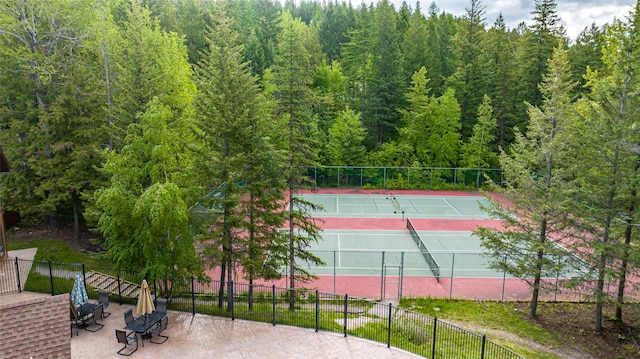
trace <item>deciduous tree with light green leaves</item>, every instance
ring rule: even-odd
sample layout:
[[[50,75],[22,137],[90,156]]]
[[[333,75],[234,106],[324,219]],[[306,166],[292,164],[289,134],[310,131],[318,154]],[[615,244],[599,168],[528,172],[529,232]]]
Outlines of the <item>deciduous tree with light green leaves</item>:
[[[493,115],[493,109],[491,105],[491,100],[488,95],[484,95],[482,103],[478,109],[478,118],[476,123],[473,128],[472,136],[463,144],[462,149],[460,164],[463,168],[471,168],[475,169],[490,168],[496,168],[498,164],[498,158],[496,153],[492,150],[496,132],[497,122]],[[480,175],[480,171],[478,171],[478,175],[476,179],[476,187],[479,187]]]
[[[163,104],[156,98],[149,105],[147,111],[140,116],[140,123],[129,125],[123,148],[118,152],[110,151],[104,169],[111,176],[110,184],[96,192],[96,205],[102,211],[97,225],[104,239],[108,257],[114,260],[117,269],[135,273],[153,280],[162,280],[164,296],[170,297],[170,286],[181,283],[184,276],[201,274],[200,261],[195,251],[191,233],[189,208],[196,198],[192,155],[184,150],[193,139],[183,121],[176,121],[169,107]]]
[[[359,114],[349,108],[347,108],[339,114],[330,130],[326,150],[327,163],[331,163],[337,166],[361,166],[365,164],[366,156],[366,149],[364,145],[364,140],[366,135],[366,131],[361,125],[359,118]]]

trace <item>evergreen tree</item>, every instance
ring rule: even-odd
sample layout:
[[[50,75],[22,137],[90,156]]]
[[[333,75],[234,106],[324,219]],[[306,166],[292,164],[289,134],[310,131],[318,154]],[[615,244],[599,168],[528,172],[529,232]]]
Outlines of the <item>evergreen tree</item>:
[[[486,168],[497,168],[497,154],[493,151],[497,122],[493,115],[493,109],[491,105],[491,101],[489,97],[485,95],[482,103],[478,109],[478,119],[473,129],[473,133],[469,140],[463,144],[462,149],[460,165],[464,168],[473,168],[477,169]],[[478,175],[476,179],[476,187],[479,187],[480,175],[480,171],[478,171]]]
[[[426,19],[422,13],[419,4],[409,18],[408,27],[404,35],[402,46],[403,62],[403,68],[404,72],[403,81],[406,83],[410,83],[412,75],[422,67],[428,68],[427,57],[429,50],[427,46],[427,38],[428,34],[426,24]]]
[[[491,82],[490,87],[491,91],[489,96],[493,99],[494,114],[498,124],[496,135],[497,137],[493,149],[497,152],[499,147],[505,149],[514,141],[514,135],[513,130],[516,125],[514,113],[517,107],[515,101],[517,97],[515,90],[519,87],[515,82],[515,72],[517,64],[514,60],[515,56],[515,44],[517,35],[507,29],[501,14],[497,19],[492,28],[487,32],[487,40],[488,64]]]
[[[471,0],[470,7],[466,9],[466,14],[458,21],[458,29],[453,41],[454,42],[456,71],[448,80],[449,86],[455,89],[456,98],[460,104],[461,116],[460,120],[463,140],[469,138],[476,120],[475,112],[482,101],[482,96],[489,93],[487,61],[484,57],[487,51],[483,51],[486,45],[484,26],[484,20],[485,8],[480,0]]]
[[[400,51],[400,44],[401,38],[396,30],[395,13],[392,5],[387,0],[383,0],[378,3],[373,15],[370,58],[370,69],[371,73],[366,94],[366,100],[364,124],[369,136],[368,143],[369,148],[374,148],[378,145],[396,136],[396,128],[399,117],[398,110],[404,106],[404,98],[403,93],[405,87],[402,80],[402,57]]]
[[[82,197],[101,184],[93,166],[100,161],[99,151],[105,137],[101,132],[103,113],[99,79],[95,81],[94,72],[99,70],[94,49],[99,13],[89,4],[61,0],[49,2],[26,0],[0,2],[0,107],[0,142],[9,161],[14,164],[12,171],[2,178],[2,198],[7,201],[7,209],[19,211],[22,217],[38,220],[47,217],[51,226],[56,226],[59,214],[72,207],[78,235]]]
[[[569,60],[571,65],[573,80],[579,84],[576,88],[577,94],[585,94],[589,91],[585,86],[585,80],[584,75],[588,68],[595,69],[600,69],[602,66],[603,31],[593,23],[590,28],[585,28],[578,36],[574,44],[569,48],[570,53]]]
[[[324,10],[324,16],[318,30],[323,51],[326,55],[329,62],[337,61],[341,55],[341,45],[348,41],[347,35],[355,25],[348,13],[353,11],[350,5],[343,2],[339,4],[337,1],[329,1]]]
[[[456,24],[452,15],[444,13],[438,14],[439,10],[433,1],[428,9],[427,28],[427,50],[423,55],[426,61],[427,77],[431,80],[432,88],[432,92],[436,97],[441,95],[446,91],[445,83],[445,79],[449,78],[456,70],[453,59],[453,38],[456,32]]]
[[[215,192],[215,196],[207,196],[206,206],[217,210],[219,215],[204,223],[209,229],[201,237],[207,244],[204,252],[211,265],[221,265],[220,281],[231,286],[234,273],[242,270],[250,282],[261,277],[260,268],[255,266],[256,261],[264,260],[271,240],[276,232],[272,226],[279,228],[284,225],[284,217],[271,212],[277,212],[278,202],[284,199],[281,193],[280,198],[272,191],[273,181],[263,176],[274,171],[261,173],[265,169],[280,166],[264,137],[264,121],[263,103],[257,83],[242,55],[243,51],[222,4],[213,13],[213,26],[206,32],[206,39],[209,46],[197,67],[199,93],[197,98],[198,130],[204,148],[199,156],[198,167],[202,170],[203,186],[208,193]],[[224,297],[224,285],[220,285],[219,307]],[[256,206],[264,196],[272,201],[273,205],[263,202]],[[269,152],[270,159],[266,158],[260,151]],[[250,194],[251,203],[245,203]],[[260,158],[260,163],[256,162],[255,156]],[[283,186],[275,186],[279,191]],[[280,217],[280,222],[272,221]],[[265,222],[265,216],[271,220]]]
[[[460,127],[459,120],[460,108],[453,94],[453,90],[449,90],[439,97],[430,96],[427,86],[426,69],[422,67],[413,77],[411,87],[406,95],[409,105],[407,110],[400,110],[403,125],[399,131],[401,145],[396,148],[406,152],[405,145],[411,152],[408,162],[412,164],[419,164],[424,167],[454,167],[457,163],[460,147],[459,131]]]
[[[635,94],[638,90],[637,33],[637,7],[631,25],[618,22],[608,27],[604,42],[602,71],[589,71],[585,75],[590,92],[587,98],[581,100],[577,106],[579,116],[565,142],[572,145],[569,157],[589,159],[584,161],[574,161],[569,169],[574,181],[576,203],[571,208],[571,214],[576,220],[576,226],[586,235],[578,246],[597,271],[596,286],[593,293],[596,304],[595,331],[602,332],[603,307],[609,298],[604,284],[610,278],[618,279],[624,285],[630,259],[638,256],[635,244],[631,242],[633,234],[633,221],[637,216],[638,155],[636,151],[639,137],[637,122],[639,105]],[[622,309],[623,299],[621,295],[617,300],[618,308]]]
[[[348,98],[351,102],[351,107],[360,109],[361,118],[361,122],[364,127],[365,123],[365,113],[366,97],[368,89],[368,82],[370,78],[370,72],[369,68],[371,48],[370,13],[366,6],[362,4],[359,9],[355,27],[348,35],[349,41],[343,44],[341,53],[342,57],[341,63],[344,69],[348,80],[347,87]]]
[[[175,33],[168,33],[161,30],[156,22],[151,19],[150,12],[139,4],[139,0],[131,0],[122,4],[123,18],[115,38],[109,41],[113,50],[114,78],[112,82],[114,93],[113,115],[114,121],[111,129],[115,144],[115,149],[119,149],[122,145],[123,136],[129,124],[136,123],[138,114],[146,112],[146,106],[155,96],[163,104],[169,106],[174,114],[170,119],[177,120],[190,115],[195,88],[191,78],[191,72],[185,47],[181,38]]]
[[[552,273],[557,273],[567,268],[571,255],[553,242],[563,239],[568,233],[566,215],[567,209],[564,205],[566,187],[562,170],[556,162],[561,153],[563,143],[558,134],[566,130],[571,121],[570,114],[571,105],[568,95],[574,85],[570,81],[569,69],[566,50],[558,47],[549,63],[549,70],[540,89],[545,98],[542,107],[529,106],[530,119],[527,134],[523,135],[516,131],[516,140],[510,149],[510,153],[502,152],[500,160],[505,176],[505,186],[501,192],[513,206],[507,209],[506,205],[490,198],[490,206],[482,208],[491,215],[502,220],[504,231],[482,226],[474,233],[480,237],[481,243],[490,259],[490,267],[523,278],[534,278],[530,284],[533,290],[530,303],[530,316],[536,316],[539,293],[543,290],[541,278]]]
[[[310,55],[305,46],[308,28],[299,20],[293,19],[286,10],[281,16],[277,50],[274,67],[274,77],[278,102],[278,115],[288,132],[278,134],[288,139],[286,146],[288,153],[288,207],[289,235],[288,250],[290,309],[294,308],[295,302],[294,289],[297,282],[306,280],[312,276],[296,261],[301,260],[312,263],[321,263],[320,259],[316,257],[307,249],[311,241],[316,241],[320,238],[318,225],[309,217],[309,213],[318,206],[296,196],[296,191],[304,185],[303,171],[305,166],[313,163],[317,159],[316,146],[312,142],[318,132],[308,104],[312,95],[310,87],[314,75]]]
[[[525,102],[538,107],[542,102],[542,96],[539,86],[543,76],[547,71],[547,63],[562,36],[562,29],[559,24],[560,19],[557,14],[555,0],[535,0],[533,24],[529,27],[521,38],[516,55],[519,63],[519,68],[517,73],[516,102],[517,107],[514,109],[515,123],[521,130],[525,128],[528,120],[527,109]]]

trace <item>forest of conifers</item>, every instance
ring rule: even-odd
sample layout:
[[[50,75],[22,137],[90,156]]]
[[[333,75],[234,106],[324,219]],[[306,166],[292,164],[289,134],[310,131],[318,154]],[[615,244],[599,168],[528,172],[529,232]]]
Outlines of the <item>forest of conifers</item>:
[[[533,223],[570,223],[598,241],[583,247],[602,261],[601,279],[617,277],[621,271],[605,272],[611,262],[635,267],[636,254],[632,239],[637,237],[637,192],[640,149],[638,19],[636,12],[602,27],[589,24],[575,40],[566,38],[553,0],[536,0],[530,24],[507,29],[504,18],[486,19],[482,0],[470,0],[464,15],[456,18],[434,5],[406,4],[396,8],[387,0],[355,7],[345,2],[246,0],[217,1],[185,0],[2,0],[0,4],[0,145],[12,169],[1,176],[3,206],[33,220],[63,216],[99,227],[102,236],[127,243],[132,239],[187,236],[188,212],[196,202],[216,201],[228,226],[225,237],[256,209],[266,213],[258,222],[266,234],[279,220],[271,222],[269,204],[283,200],[277,193],[300,186],[297,169],[310,165],[503,168],[509,190],[520,210],[534,212]],[[113,251],[116,262],[137,261]],[[213,192],[224,194],[213,199],[206,197]],[[239,200],[252,197],[251,206]]]

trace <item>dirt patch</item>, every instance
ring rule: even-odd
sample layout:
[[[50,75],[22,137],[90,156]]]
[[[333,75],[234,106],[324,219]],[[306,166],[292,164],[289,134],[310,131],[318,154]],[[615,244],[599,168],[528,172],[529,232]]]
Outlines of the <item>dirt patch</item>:
[[[69,247],[80,252],[85,252],[89,251],[96,252],[102,250],[96,240],[97,234],[91,231],[87,228],[83,226],[80,227],[78,240],[74,240],[74,229],[73,225],[62,225],[54,228],[45,225],[37,226],[22,227],[17,225],[8,230],[7,237],[13,239],[57,239],[68,243]]]

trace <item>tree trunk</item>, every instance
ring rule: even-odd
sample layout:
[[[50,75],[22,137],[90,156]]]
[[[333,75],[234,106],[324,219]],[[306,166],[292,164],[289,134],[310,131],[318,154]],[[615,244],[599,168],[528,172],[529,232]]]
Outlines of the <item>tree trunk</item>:
[[[78,207],[78,202],[77,197],[74,190],[72,194],[72,199],[74,228],[74,235],[73,239],[75,243],[79,243],[80,239],[80,221],[79,216],[80,218]]]
[[[226,271],[226,261],[223,261],[221,267],[220,281],[220,285],[218,295],[218,308],[222,308],[224,304],[225,283]]]

